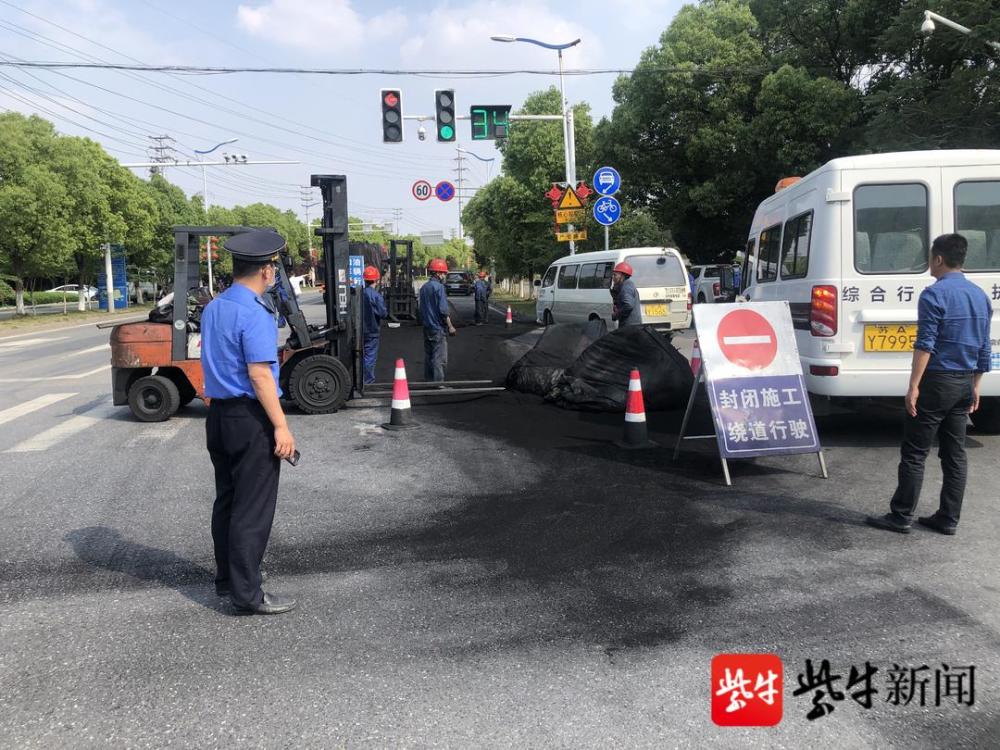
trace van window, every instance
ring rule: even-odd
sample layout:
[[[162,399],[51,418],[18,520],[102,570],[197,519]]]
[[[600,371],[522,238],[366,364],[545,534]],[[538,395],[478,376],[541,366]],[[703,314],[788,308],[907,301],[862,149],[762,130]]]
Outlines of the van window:
[[[560,267],[558,279],[558,289],[575,289],[577,286],[577,275],[580,265],[565,265]]]
[[[854,192],[855,266],[860,273],[901,274],[926,272],[928,265],[928,190],[923,184],[894,184],[890,185],[867,185],[857,187]]]
[[[761,231],[759,247],[760,247],[757,268],[757,282],[773,281],[777,278],[781,244],[781,225],[777,225]]]
[[[656,287],[688,287],[688,277],[681,261],[673,254],[649,255],[630,256],[624,259],[634,270],[632,280],[636,286],[641,288]]]
[[[708,266],[703,269],[703,274],[702,274],[704,278],[719,278],[721,275],[721,266]]]
[[[969,244],[964,270],[969,271],[993,271],[1000,270],[1000,181],[971,181],[958,183],[955,188],[955,223],[956,231],[964,236]]]
[[[556,266],[551,266],[547,271],[542,281],[541,286],[544,287],[548,287],[552,286],[555,280],[558,267]]]
[[[742,267],[740,274],[740,280],[738,292],[744,291],[749,285],[750,272],[753,266],[755,260],[756,238],[751,238],[747,244]]]
[[[580,270],[578,284],[578,289],[609,289],[611,285],[611,273],[612,265],[609,261],[608,262],[592,263],[583,264]]]
[[[803,278],[807,276],[813,214],[811,211],[786,221],[783,232],[783,237],[781,267],[781,275],[783,279]]]

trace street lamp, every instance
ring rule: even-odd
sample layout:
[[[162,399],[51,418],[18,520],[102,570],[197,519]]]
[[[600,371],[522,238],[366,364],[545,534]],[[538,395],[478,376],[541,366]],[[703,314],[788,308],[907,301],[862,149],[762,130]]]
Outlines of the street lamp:
[[[565,44],[552,44],[529,38],[519,37],[512,35],[492,35],[490,40],[506,43],[522,42],[532,44],[547,49],[557,51],[558,56],[560,91],[562,103],[565,169],[567,183],[570,187],[574,187],[576,183],[575,152],[575,131],[573,123],[572,112],[569,108],[565,92],[563,62],[563,50],[573,47],[582,41],[578,38]],[[575,254],[575,242],[569,241],[570,254]],[[573,232],[573,226],[569,225],[569,230]]]
[[[209,291],[210,295],[214,295],[214,290],[211,247],[209,246],[206,252]],[[202,165],[203,181],[203,200],[207,223],[208,199],[207,170],[205,164]],[[194,150],[194,153],[203,156],[211,153],[222,146],[237,142],[239,138],[232,138],[219,143],[206,150]]]
[[[971,29],[929,10],[924,10],[924,19],[921,25],[920,30],[923,35],[928,37],[932,35],[936,29],[936,22],[966,35],[972,35]],[[1000,43],[994,41],[984,40],[994,51],[1000,52]]]

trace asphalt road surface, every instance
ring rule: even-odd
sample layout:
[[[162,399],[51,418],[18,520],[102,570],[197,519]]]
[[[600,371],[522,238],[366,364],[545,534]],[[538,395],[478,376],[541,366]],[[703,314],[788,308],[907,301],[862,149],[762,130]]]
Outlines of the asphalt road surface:
[[[820,420],[831,479],[819,480],[812,456],[734,462],[732,488],[724,487],[710,443],[672,463],[668,449],[627,453],[612,446],[623,430],[621,416],[562,411],[521,393],[413,400],[418,431],[387,433],[385,407],[348,408],[335,415],[289,417],[303,457],[298,468],[283,467],[277,516],[265,565],[268,589],[297,597],[300,607],[288,616],[239,618],[215,594],[209,521],[213,479],[204,446],[204,406],[196,402],[166,423],[143,425],[110,403],[107,332],[88,326],[0,338],[0,603],[0,736],[4,747],[679,747],[996,748],[1000,742],[997,466],[1000,438],[970,434],[970,484],[959,534],[951,539],[920,530],[902,537],[863,526],[864,514],[884,511],[894,483],[900,429],[898,412],[874,412]],[[784,719],[771,728],[719,728],[709,718],[710,664],[715,654],[775,653],[784,661]],[[498,379],[536,334],[527,320],[505,330],[498,315],[487,327],[462,326],[450,343],[450,379]],[[808,721],[814,692],[793,696],[807,660],[828,661],[844,700],[822,698],[834,712]],[[394,356],[405,356],[412,380],[423,370],[419,328],[386,331],[378,373],[387,381]],[[936,704],[934,670],[975,665],[974,705]],[[925,705],[889,703],[888,670],[928,666]],[[850,667],[876,666],[871,709],[851,698]],[[680,414],[650,413],[651,437],[671,447]],[[933,510],[940,471],[930,463],[922,510]],[[456,299],[457,318],[471,317],[471,300]]]

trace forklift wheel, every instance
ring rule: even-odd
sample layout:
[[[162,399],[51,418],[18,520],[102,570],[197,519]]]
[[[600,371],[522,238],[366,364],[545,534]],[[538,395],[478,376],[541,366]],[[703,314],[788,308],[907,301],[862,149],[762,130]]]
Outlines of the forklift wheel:
[[[304,358],[296,364],[290,375],[288,393],[291,400],[303,411],[310,414],[332,413],[338,410],[346,401],[351,385],[351,376],[345,365],[335,357],[324,354],[317,354]]]
[[[176,385],[170,380],[165,377],[157,375],[141,377],[131,385],[128,394],[128,399],[131,410],[135,417],[144,422],[158,422],[167,420],[178,410],[180,403],[180,396]]]

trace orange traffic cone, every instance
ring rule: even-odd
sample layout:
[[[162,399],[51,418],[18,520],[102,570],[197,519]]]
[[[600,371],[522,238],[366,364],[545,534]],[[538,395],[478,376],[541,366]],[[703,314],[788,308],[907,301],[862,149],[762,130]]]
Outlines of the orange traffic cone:
[[[508,305],[506,313],[505,326],[507,327],[511,327],[513,322],[512,313],[512,308]]]
[[[624,435],[623,440],[614,442],[618,447],[629,449],[639,449],[656,447],[658,444],[648,439],[645,413],[639,371],[632,368],[630,375],[626,405]]]
[[[691,366],[692,374],[697,378],[700,372],[702,359],[699,344],[697,339],[694,339],[691,361]]]
[[[396,360],[390,419],[389,423],[385,423],[381,426],[388,430],[401,430],[413,428],[419,425],[411,421],[411,408],[408,385],[404,360],[400,358]]]

